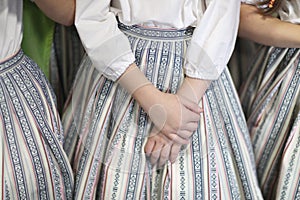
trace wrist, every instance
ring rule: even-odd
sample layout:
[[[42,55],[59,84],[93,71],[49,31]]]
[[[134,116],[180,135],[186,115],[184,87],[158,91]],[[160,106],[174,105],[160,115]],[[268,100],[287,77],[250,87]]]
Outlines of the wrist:
[[[148,114],[150,109],[153,105],[161,103],[160,102],[160,98],[162,94],[158,89],[151,84],[148,84],[138,88],[132,95],[133,97]]]
[[[146,111],[148,114],[151,107],[156,104],[160,104],[163,99],[162,97],[162,93],[149,81],[136,65],[135,63],[132,63],[126,70],[119,79],[118,82],[122,87],[126,89],[145,111]]]
[[[140,70],[136,65],[134,62],[133,64],[131,64],[121,76],[118,80],[118,82],[122,87],[126,89],[128,93],[132,95],[138,89],[146,85],[152,85],[151,83]]]
[[[178,95],[182,96],[193,102],[198,104],[205,92],[207,88],[208,88],[211,81],[207,80],[198,79],[189,77],[186,77],[182,85],[178,91]]]

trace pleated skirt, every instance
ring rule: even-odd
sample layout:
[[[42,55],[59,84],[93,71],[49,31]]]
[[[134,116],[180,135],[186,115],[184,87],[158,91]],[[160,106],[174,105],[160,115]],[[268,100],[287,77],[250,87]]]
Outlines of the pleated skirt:
[[[14,200],[21,199],[71,199],[74,185],[72,170],[67,157],[63,149],[63,134],[61,122],[55,107],[55,100],[50,86],[38,66],[20,50],[16,55],[0,64],[0,137],[1,141],[0,146],[0,199],[10,199]]]
[[[251,68],[251,72],[241,91],[241,100],[247,117],[247,121],[254,149],[258,176],[261,188],[265,199],[300,199],[300,109],[300,50],[296,49],[268,47],[262,47],[258,52],[258,54]]]
[[[148,116],[135,100],[117,83],[107,79],[96,71],[88,57],[84,58],[82,62],[70,97],[66,104],[66,108],[63,117],[63,124],[66,136],[64,147],[68,155],[75,174],[75,199],[199,199],[262,199],[257,180],[251,143],[246,123],[235,88],[227,69],[222,74],[219,79],[213,82],[199,104],[204,110],[197,129],[193,134],[190,140],[190,144],[183,148],[174,164],[168,163],[159,169],[151,165],[144,152],[144,146],[147,140],[152,124]],[[135,26],[127,26],[120,24],[120,28],[127,37],[135,54],[136,62],[140,69],[151,82],[162,92],[175,93],[182,84],[184,77],[184,57],[194,29],[176,30],[166,30],[152,29]]]

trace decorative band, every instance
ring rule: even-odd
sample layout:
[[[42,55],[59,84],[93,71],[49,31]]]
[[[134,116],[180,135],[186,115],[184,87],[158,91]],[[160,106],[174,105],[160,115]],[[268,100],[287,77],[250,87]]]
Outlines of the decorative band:
[[[118,27],[119,25],[120,30],[129,34],[131,34],[141,36],[148,38],[158,39],[163,40],[182,39],[189,38],[192,36],[194,29],[194,27],[189,27],[185,29],[178,29],[180,30],[174,29],[162,29],[150,27],[143,27],[139,25],[135,25],[129,26],[119,22]]]
[[[1,72],[10,68],[14,66],[18,63],[19,63],[20,59],[21,61],[24,56],[24,54],[23,50],[20,49],[15,55],[8,59],[0,63],[0,72]]]

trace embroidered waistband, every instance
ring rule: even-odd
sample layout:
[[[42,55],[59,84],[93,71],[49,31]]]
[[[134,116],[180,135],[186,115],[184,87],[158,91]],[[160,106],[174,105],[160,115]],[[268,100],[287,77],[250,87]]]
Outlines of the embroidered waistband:
[[[150,38],[159,39],[161,40],[166,39],[166,40],[171,39],[182,39],[189,38],[192,36],[194,29],[194,27],[189,27],[185,29],[179,29],[181,30],[173,29],[162,29],[151,27],[145,27],[137,25],[135,25],[129,26],[119,22],[118,27],[119,25],[120,30],[121,30],[130,34],[139,35]]]

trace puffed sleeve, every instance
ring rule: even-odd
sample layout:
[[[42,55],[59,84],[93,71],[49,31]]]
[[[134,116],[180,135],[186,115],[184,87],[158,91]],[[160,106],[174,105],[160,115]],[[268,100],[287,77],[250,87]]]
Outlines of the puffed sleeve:
[[[121,75],[130,64],[134,62],[134,57],[127,38],[118,28],[117,21],[114,13],[110,12],[110,0],[76,0],[76,5],[75,24],[83,45],[95,68],[106,77],[114,81]]]
[[[185,75],[195,78],[209,80],[216,80],[225,68],[230,58],[233,51],[237,35],[239,21],[240,5],[240,0],[212,0],[198,22],[193,34],[190,45],[187,50],[185,62]]]

